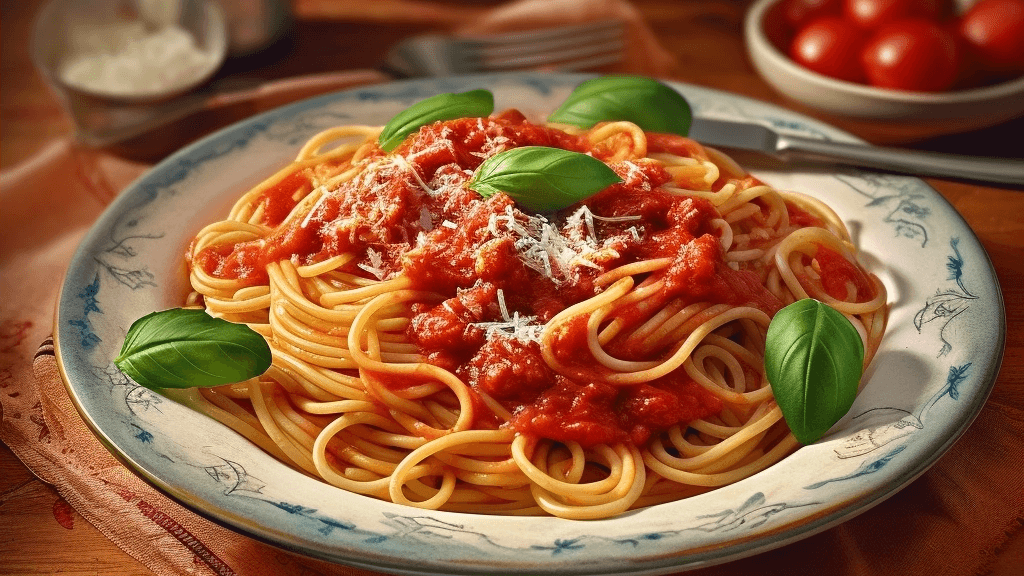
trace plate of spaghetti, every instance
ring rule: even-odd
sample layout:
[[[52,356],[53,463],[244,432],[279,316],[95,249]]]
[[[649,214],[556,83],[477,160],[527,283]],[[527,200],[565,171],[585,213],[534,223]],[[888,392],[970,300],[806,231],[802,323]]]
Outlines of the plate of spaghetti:
[[[838,129],[768,104],[696,86],[638,78],[526,73],[404,81],[348,90],[280,108],[220,131],[170,156],[125,190],[84,238],[64,281],[57,311],[57,356],[72,399],[100,439],[135,472],[189,508],[242,533],[303,554],[352,566],[404,574],[659,574],[719,563],[767,550],[827,529],[882,501],[925,471],[970,425],[994,384],[1006,333],[1001,296],[988,257],[969,227],[941,196],[919,179],[847,169],[783,166],[753,157],[733,157],[687,138],[688,114],[757,121],[801,135],[855,142]]]

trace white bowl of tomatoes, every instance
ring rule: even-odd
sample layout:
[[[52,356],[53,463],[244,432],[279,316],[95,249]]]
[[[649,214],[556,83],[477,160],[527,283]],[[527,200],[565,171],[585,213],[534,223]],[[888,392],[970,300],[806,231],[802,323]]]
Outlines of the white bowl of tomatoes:
[[[750,7],[744,26],[748,52],[755,68],[772,87],[786,96],[814,108],[843,116],[907,121],[945,120],[963,129],[977,128],[1024,115],[1024,0],[764,0],[760,0]]]

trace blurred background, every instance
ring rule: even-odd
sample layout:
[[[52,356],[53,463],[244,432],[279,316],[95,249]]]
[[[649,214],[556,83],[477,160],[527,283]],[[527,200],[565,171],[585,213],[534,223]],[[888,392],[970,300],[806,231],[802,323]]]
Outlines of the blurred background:
[[[249,91],[248,96],[208,104],[217,114],[190,112],[187,122],[174,124],[170,132],[124,145],[114,151],[152,162],[189,140],[260,110],[355,82],[382,81],[411,75],[437,73],[437,69],[416,69],[415,55],[424,45],[408,44],[411,38],[425,34],[483,37],[513,31],[605,19],[624,21],[622,60],[584,70],[637,72],[716,88],[784,105],[847,129],[874,144],[910,145],[922,149],[1008,157],[1024,157],[1016,138],[1024,125],[1016,108],[1024,109],[1024,83],[1001,94],[1003,107],[1010,96],[1019,102],[992,126],[970,121],[971,115],[993,110],[991,106],[965,108],[954,117],[916,119],[910,114],[861,118],[819,107],[785,94],[773,72],[766,76],[750,56],[756,48],[744,33],[744,22],[754,2],[742,0],[529,1],[467,0],[216,0],[222,21],[205,23],[204,49],[213,62],[207,70],[192,71],[197,84],[177,96],[177,102],[214,93]],[[82,15],[102,12],[97,7],[122,11],[121,18],[139,17],[125,12],[142,7],[150,19],[171,18],[205,4],[196,0],[134,1],[60,0],[51,4],[34,0],[2,0],[2,62],[4,82],[0,86],[0,121],[2,125],[2,168],[10,167],[31,156],[47,138],[57,138],[76,131],[68,111],[96,123],[95,116],[132,110],[134,104],[113,98],[89,98],[58,80],[60,71],[52,70],[48,85],[46,72],[76,47],[67,26],[59,21],[61,10],[80,15],[69,20],[78,29],[90,24]],[[299,84],[253,95],[262,83],[299,77]],[[837,0],[786,0],[799,5],[840,4]],[[209,45],[219,26],[226,46]],[[789,30],[785,39],[775,43],[783,52],[795,31]],[[964,8],[971,0],[948,0],[947,5]],[[339,74],[343,76],[309,81],[309,75]],[[401,62],[395,59],[396,48],[405,52]],[[822,93],[817,83],[808,88],[817,95]],[[94,67],[94,81],[104,81]],[[781,13],[774,21],[792,17]]]

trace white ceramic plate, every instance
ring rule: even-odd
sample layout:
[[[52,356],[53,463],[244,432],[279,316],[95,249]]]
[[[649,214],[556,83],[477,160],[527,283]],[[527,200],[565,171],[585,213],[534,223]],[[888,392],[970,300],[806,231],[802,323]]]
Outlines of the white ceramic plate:
[[[753,164],[755,174],[777,187],[812,193],[832,205],[849,226],[864,254],[864,263],[882,278],[889,292],[892,311],[887,334],[853,409],[822,440],[749,479],[688,500],[651,507],[606,520],[581,522],[549,518],[516,518],[423,511],[347,493],[290,470],[222,425],[127,380],[112,364],[131,322],[151,311],[180,305],[188,289],[182,259],[192,235],[207,222],[221,218],[242,192],[285,164],[311,134],[339,123],[381,124],[410,104],[435,93],[487,87],[495,93],[497,108],[516,107],[536,118],[552,110],[586,76],[523,74],[409,81],[349,90],[282,108],[227,128],[171,156],[125,190],[92,228],[73,259],[59,299],[56,332],[59,359],[72,397],[101,440],[137,473],[193,510],[251,536],[297,552],[345,564],[403,574],[658,574],[714,564],[764,551],[813,534],[848,519],[888,497],[926,470],[967,427],[984,403],[998,372],[1005,336],[1005,317],[997,281],[987,255],[965,222],[939,194],[918,179],[861,172],[786,168]],[[760,120],[782,130],[839,141],[853,137],[814,120],[759,102],[694,86],[675,84],[700,115]]]

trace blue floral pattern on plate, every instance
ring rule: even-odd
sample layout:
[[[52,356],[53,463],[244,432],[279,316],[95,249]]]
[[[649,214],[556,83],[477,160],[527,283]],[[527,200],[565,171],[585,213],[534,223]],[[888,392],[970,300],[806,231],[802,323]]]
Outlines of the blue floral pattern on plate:
[[[410,103],[436,93],[486,87],[494,91],[498,109],[516,107],[536,119],[551,111],[585,75],[529,74],[407,81],[340,92],[274,110],[221,131],[171,156],[122,193],[85,238],[69,269],[59,300],[56,339],[68,388],[81,413],[107,445],[142,476],[190,508],[243,532],[298,552],[341,563],[402,574],[658,574],[717,563],[767,550],[831,527],[892,494],[928,468],[968,426],[982,406],[994,382],[1005,338],[1005,318],[995,274],[977,238],[942,196],[918,179],[843,169],[784,167],[752,160],[747,166],[759,177],[777,187],[814,194],[833,206],[850,228],[862,250],[865,265],[878,274],[889,289],[892,311],[885,339],[854,407],[824,438],[754,477],[688,500],[661,505],[596,522],[574,522],[551,518],[513,518],[421,511],[346,493],[286,468],[226,428],[187,407],[187,393],[171,401],[128,380],[111,364],[130,323],[150,311],[179,305],[188,288],[181,256],[191,237],[204,223],[220,218],[240,194],[289,160],[303,141],[321,129],[341,123],[382,124]],[[759,121],[785,131],[838,140],[854,140],[849,135],[814,120],[759,102],[691,85],[672,84],[688,98],[697,114]]]

